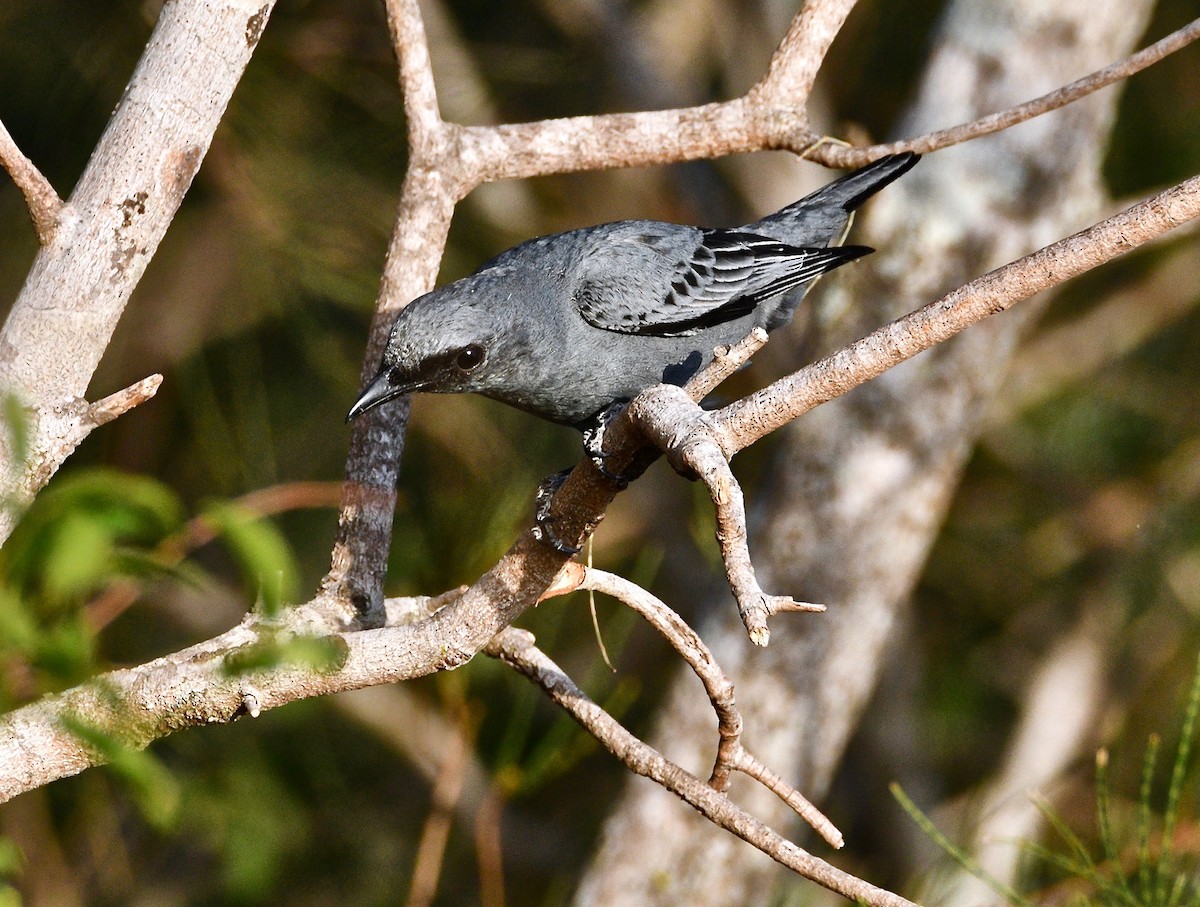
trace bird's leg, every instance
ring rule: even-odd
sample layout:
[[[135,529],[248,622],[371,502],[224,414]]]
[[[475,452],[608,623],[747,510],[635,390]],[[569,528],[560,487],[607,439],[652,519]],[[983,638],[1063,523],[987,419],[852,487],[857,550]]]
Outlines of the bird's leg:
[[[623,412],[629,401],[621,400],[611,404],[592,417],[591,424],[582,430],[584,450],[595,467],[603,476],[624,488],[629,484],[629,477],[613,473],[605,465],[608,456],[603,449],[605,433],[609,425]]]
[[[560,553],[569,557],[579,553],[582,548],[568,545],[558,538],[552,527],[550,513],[553,498],[572,470],[568,468],[547,477],[540,482],[535,495],[535,524],[532,530],[535,538],[546,543]]]

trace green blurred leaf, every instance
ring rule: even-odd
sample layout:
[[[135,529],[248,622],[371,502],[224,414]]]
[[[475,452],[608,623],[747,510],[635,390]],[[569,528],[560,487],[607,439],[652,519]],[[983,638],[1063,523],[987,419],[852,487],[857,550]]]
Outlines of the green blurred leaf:
[[[109,769],[123,784],[147,822],[161,831],[169,830],[176,825],[180,814],[181,792],[179,784],[169,770],[149,752],[130,747],[115,734],[77,716],[65,715],[59,718],[64,727],[87,747],[93,750],[106,762]]]
[[[70,682],[84,679],[93,667],[94,659],[93,636],[81,619],[73,616],[41,631],[31,659],[36,665],[60,682]]]
[[[51,484],[34,502],[0,553],[0,563],[7,585],[33,597],[48,611],[55,611],[126,572],[132,551],[153,546],[182,526],[183,508],[174,493],[157,481],[106,469],[87,469],[65,476]],[[118,549],[124,553],[123,559],[115,556]]]
[[[54,532],[50,533],[43,566],[43,586],[46,596],[59,601],[80,597],[100,584],[108,570],[108,566],[113,547],[113,537],[107,526],[93,514],[85,512],[68,512],[58,523]]]
[[[0,647],[16,650],[27,655],[36,647],[39,632],[35,617],[26,606],[23,600],[11,590],[0,588]]]
[[[227,655],[224,661],[224,669],[227,674],[234,676],[269,670],[282,665],[310,668],[319,672],[336,671],[345,662],[347,651],[345,642],[336,637],[314,637],[302,636],[280,639],[265,634],[257,643],[239,648]]]
[[[24,868],[24,856],[19,847],[11,839],[4,837],[0,837],[0,878],[11,879],[19,875]]]
[[[269,616],[277,613],[283,602],[294,600],[299,586],[298,569],[290,547],[282,534],[274,524],[233,504],[222,502],[207,506],[204,517],[212,523],[236,559],[249,585],[257,590],[261,611]]]
[[[266,898],[284,870],[285,858],[303,848],[309,835],[309,817],[305,806],[283,782],[276,767],[256,753],[242,751],[238,765],[224,767],[218,779],[209,785],[188,789],[185,813],[187,824],[196,826],[208,838],[221,861],[221,876],[228,895],[237,903],[256,902]]]

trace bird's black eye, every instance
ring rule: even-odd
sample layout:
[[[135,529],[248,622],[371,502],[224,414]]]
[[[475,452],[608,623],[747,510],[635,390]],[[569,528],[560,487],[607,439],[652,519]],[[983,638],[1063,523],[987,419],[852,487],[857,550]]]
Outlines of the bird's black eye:
[[[396,386],[402,383],[404,379],[404,376],[400,368],[392,368],[388,373],[387,379],[390,385]]]
[[[471,344],[462,349],[458,354],[455,360],[456,366],[464,372],[469,372],[475,369],[484,361],[485,353],[483,347],[477,344]]]

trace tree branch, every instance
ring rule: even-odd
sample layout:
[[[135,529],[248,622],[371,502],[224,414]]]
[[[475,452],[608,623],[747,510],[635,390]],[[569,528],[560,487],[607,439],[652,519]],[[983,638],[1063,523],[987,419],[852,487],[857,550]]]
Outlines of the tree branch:
[[[50,183],[31,161],[19,149],[4,124],[0,121],[0,163],[12,178],[24,197],[40,243],[44,246],[53,240],[64,204]]]
[[[856,0],[813,0],[803,5],[769,64],[767,73],[751,90],[748,97],[768,107],[792,107],[802,100],[807,101],[821,65],[829,49],[855,4]]]
[[[3,497],[23,505],[47,481],[70,450],[55,459],[44,456],[60,427],[52,411],[80,402],[129,299],[187,191],[272,10],[274,0],[178,0],[163,6],[145,51],[107,127],[65,207],[57,212],[59,224],[52,241],[43,245],[0,333],[0,388],[16,395],[31,410],[32,460],[16,463],[11,450],[0,455]],[[19,507],[0,512],[0,543],[11,533]]]
[[[843,143],[822,141],[810,133],[803,133],[802,140],[810,142],[810,147],[800,153],[803,157],[833,167],[848,168],[861,166],[885,155],[907,150],[925,153],[954,145],[997,132],[1068,105],[1103,88],[1128,78],[1200,38],[1200,19],[1197,19],[1141,51],[1030,101],[951,127],[908,139],[862,147],[853,147]]]
[[[911,902],[895,894],[876,887],[831,865],[800,848],[737,806],[725,795],[689,773],[634,736],[585,695],[556,664],[535,647],[532,634],[508,627],[489,644],[488,653],[502,660],[540,686],[552,700],[592,733],[632,771],[649,778],[685,801],[708,820],[741,838],[794,872],[850,899],[884,907],[914,907]]]

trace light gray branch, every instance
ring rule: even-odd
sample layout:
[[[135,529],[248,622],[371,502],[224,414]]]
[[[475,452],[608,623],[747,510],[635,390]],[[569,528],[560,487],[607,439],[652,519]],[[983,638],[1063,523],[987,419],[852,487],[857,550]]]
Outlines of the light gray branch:
[[[12,451],[0,451],[0,477],[4,499],[20,505],[30,500],[71,450],[56,442],[66,437],[58,421],[66,410],[86,406],[83,396],[129,298],[186,193],[271,12],[274,0],[179,0],[164,5],[144,53],[81,178],[64,206],[55,212],[57,227],[41,249],[0,333],[0,388],[17,396],[30,412],[33,459],[15,463]],[[0,513],[0,543],[11,533],[17,511],[10,507]]]

